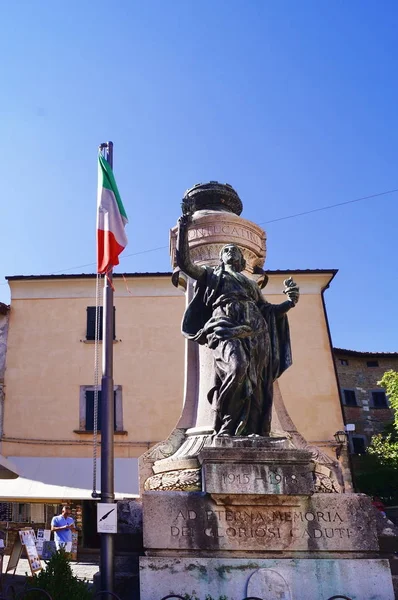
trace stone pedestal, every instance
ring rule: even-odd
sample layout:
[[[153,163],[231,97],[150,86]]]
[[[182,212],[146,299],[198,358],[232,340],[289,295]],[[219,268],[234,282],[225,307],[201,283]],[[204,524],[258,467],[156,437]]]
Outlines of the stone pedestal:
[[[143,494],[144,547],[146,556],[140,559],[141,600],[160,600],[169,594],[188,595],[203,599],[208,595],[217,600],[222,596],[236,600],[251,596],[269,600],[329,600],[335,595],[355,600],[393,600],[394,596],[388,560],[380,560],[374,510],[368,496],[357,494],[314,493],[315,473],[310,451],[295,449],[288,438],[282,436],[266,438],[243,438],[215,437],[196,454],[201,470],[202,492],[150,491]]]
[[[315,493],[316,474],[310,451],[296,449],[286,436],[265,438],[251,437],[213,437],[195,454],[201,469],[202,492],[150,491],[143,494],[144,547],[146,556],[140,559],[141,600],[159,600],[170,594],[187,595],[203,599],[208,595],[217,600],[222,596],[235,600],[253,596],[265,600],[329,600],[334,597],[362,600],[394,600],[391,572],[388,561],[380,559],[379,546],[374,511],[369,497],[359,494]]]
[[[184,402],[182,414],[176,428],[166,441],[145,453],[140,462],[143,515],[144,556],[140,558],[140,580],[141,600],[160,600],[170,594],[202,600],[206,598],[236,600],[253,597],[269,600],[329,600],[340,598],[348,600],[394,600],[390,566],[380,555],[374,512],[369,497],[357,494],[344,494],[344,483],[338,463],[319,448],[308,444],[297,430],[286,409],[276,381],[274,385],[274,407],[270,437],[215,437],[215,411],[208,398],[214,379],[214,357],[210,348],[186,340]],[[265,232],[255,224],[241,218],[242,203],[231,186],[212,182],[192,188],[186,193],[182,205],[194,212],[188,237],[192,260],[199,265],[217,266],[221,247],[232,242],[238,245],[246,261],[246,275],[257,281],[260,289],[266,285],[267,277],[262,269],[265,257]],[[178,270],[176,258],[176,227],[169,236],[173,270],[173,282],[186,290],[187,304],[194,293],[192,282]]]
[[[230,493],[222,491],[222,483],[217,493],[148,492],[143,495],[145,557],[140,558],[141,600],[160,600],[168,594],[188,595],[202,599],[209,595],[215,599],[225,596],[229,599],[236,600],[254,596],[263,600],[329,600],[335,596],[358,600],[394,600],[394,595],[389,562],[378,557],[379,548],[373,508],[368,497],[357,494],[316,494]]]

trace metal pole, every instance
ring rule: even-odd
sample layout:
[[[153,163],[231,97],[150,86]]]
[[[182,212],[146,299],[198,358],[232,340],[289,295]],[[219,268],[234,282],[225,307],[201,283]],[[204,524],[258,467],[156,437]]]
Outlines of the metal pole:
[[[115,421],[114,404],[113,359],[113,343],[114,321],[112,275],[112,270],[104,277],[103,304],[103,339],[101,397],[101,415],[102,419],[101,428],[101,503],[113,503],[115,498],[114,491],[114,425]],[[113,592],[114,588],[114,534],[108,533],[100,533],[101,545],[100,568],[101,590]],[[113,142],[107,142],[107,160],[113,168]]]

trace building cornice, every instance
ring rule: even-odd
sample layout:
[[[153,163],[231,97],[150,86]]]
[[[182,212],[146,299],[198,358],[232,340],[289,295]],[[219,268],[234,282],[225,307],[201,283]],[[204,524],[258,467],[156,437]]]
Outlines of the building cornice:
[[[341,357],[349,356],[356,357],[367,357],[371,356],[386,357],[398,357],[398,352],[383,352],[363,351],[359,351],[347,349],[338,348],[334,347],[333,350],[334,355],[340,358]]]
[[[18,275],[8,276],[4,277],[9,281],[36,280],[78,279],[95,279],[97,275],[94,273],[82,274],[55,274],[33,275]],[[284,274],[290,275],[293,274],[329,274],[335,276],[339,270],[335,269],[279,269],[277,270],[270,270],[266,271],[267,275]],[[113,278],[134,278],[157,277],[172,277],[172,272],[131,272],[129,273],[113,273]]]
[[[95,305],[95,274],[79,274],[77,275],[66,275],[16,276],[8,277],[11,292],[12,302],[16,300],[63,299],[84,298]],[[174,287],[171,282],[171,272],[156,273],[130,273],[114,275],[115,299],[134,297],[168,297],[183,296],[183,291]],[[267,271],[268,283],[263,292],[266,297],[281,296],[284,288],[284,280],[289,277],[293,278],[299,286],[302,295],[318,295],[328,288],[337,271],[333,269],[327,270],[320,269],[314,270],[281,270]]]

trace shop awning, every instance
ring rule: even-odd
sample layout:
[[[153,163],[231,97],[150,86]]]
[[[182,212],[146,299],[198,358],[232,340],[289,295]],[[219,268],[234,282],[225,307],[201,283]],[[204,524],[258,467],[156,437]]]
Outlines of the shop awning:
[[[6,479],[13,479],[17,478],[19,474],[17,469],[15,465],[14,465],[7,459],[1,455],[0,456],[0,478],[1,480]]]
[[[59,502],[73,500],[92,500],[93,462],[91,458],[16,457],[9,457],[16,467],[20,475],[17,479],[0,481],[0,501],[33,502]],[[115,499],[132,498],[138,497],[139,492],[138,481],[138,458],[115,458]],[[100,475],[101,461],[97,460],[97,492],[100,485]]]

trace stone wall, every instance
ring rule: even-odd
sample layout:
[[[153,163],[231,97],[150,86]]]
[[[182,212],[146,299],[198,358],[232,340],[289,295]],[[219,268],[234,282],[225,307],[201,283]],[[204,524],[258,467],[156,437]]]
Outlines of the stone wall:
[[[398,371],[398,353],[361,353],[334,349],[334,354],[340,389],[342,394],[343,408],[346,423],[355,423],[355,431],[350,436],[364,436],[365,444],[369,445],[372,435],[382,432],[386,424],[391,423],[393,419],[393,411],[388,408],[376,408],[372,406],[372,391],[385,391],[377,383],[382,377],[385,372],[391,369]],[[344,389],[355,390],[357,406],[348,406],[344,404]],[[375,367],[368,367],[366,362],[376,360],[379,366]],[[341,363],[346,360],[348,364]]]

